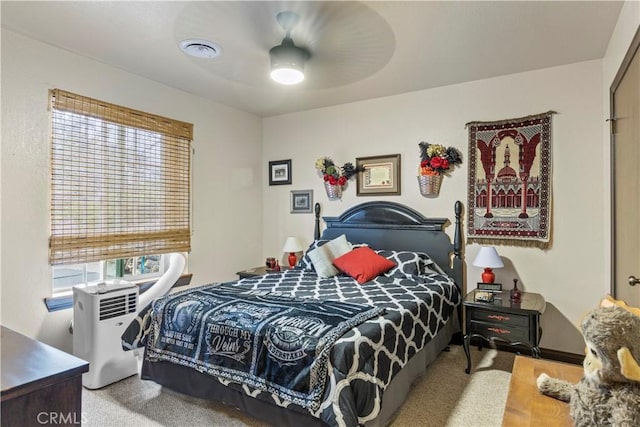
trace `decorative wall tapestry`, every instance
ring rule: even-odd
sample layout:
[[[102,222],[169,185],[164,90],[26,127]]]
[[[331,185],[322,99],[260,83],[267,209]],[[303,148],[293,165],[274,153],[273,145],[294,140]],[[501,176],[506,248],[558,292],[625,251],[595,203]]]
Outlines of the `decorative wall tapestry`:
[[[551,119],[554,111],[520,118],[490,122],[471,122],[466,125],[469,131],[468,243],[505,244],[546,248],[550,247],[551,215]]]

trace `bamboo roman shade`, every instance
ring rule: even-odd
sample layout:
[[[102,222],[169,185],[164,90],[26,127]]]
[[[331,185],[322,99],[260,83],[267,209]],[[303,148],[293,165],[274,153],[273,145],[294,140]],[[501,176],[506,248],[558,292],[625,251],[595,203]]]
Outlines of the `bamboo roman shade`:
[[[52,119],[51,163],[51,230],[49,260],[52,265],[87,262],[144,255],[190,251],[190,181],[192,124],[157,116],[56,89],[50,92]]]

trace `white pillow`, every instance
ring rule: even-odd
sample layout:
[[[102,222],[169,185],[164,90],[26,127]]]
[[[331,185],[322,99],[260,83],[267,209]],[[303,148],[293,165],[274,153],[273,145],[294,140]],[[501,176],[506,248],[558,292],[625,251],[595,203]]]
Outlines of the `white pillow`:
[[[333,266],[332,262],[335,257],[333,257],[328,243],[324,245],[310,251],[307,254],[311,260],[317,275],[321,278],[328,278],[336,275],[340,272]]]
[[[344,234],[328,242],[325,246],[329,246],[333,258],[332,260],[349,252],[354,248],[351,243],[347,241],[346,236]]]
[[[321,278],[327,278],[332,277],[338,274],[340,271],[333,266],[333,260],[351,251],[352,247],[344,234],[309,252],[307,254],[311,260],[317,275]]]

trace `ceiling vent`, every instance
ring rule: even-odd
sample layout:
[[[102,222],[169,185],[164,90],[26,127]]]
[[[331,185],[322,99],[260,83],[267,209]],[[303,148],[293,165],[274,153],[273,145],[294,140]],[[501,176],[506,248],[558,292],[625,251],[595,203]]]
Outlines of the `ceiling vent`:
[[[198,39],[187,39],[180,42],[180,47],[182,51],[191,56],[199,58],[203,58],[208,59],[217,57],[222,54],[222,48],[217,44],[206,40]]]

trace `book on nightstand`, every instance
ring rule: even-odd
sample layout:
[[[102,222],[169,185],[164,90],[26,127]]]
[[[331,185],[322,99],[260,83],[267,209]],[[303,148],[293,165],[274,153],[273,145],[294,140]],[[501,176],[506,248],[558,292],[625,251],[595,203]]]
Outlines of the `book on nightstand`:
[[[494,298],[494,294],[492,292],[486,291],[476,291],[474,296],[474,300],[477,302],[485,302],[490,303],[488,302],[493,302]]]

